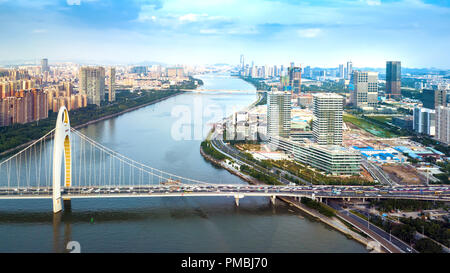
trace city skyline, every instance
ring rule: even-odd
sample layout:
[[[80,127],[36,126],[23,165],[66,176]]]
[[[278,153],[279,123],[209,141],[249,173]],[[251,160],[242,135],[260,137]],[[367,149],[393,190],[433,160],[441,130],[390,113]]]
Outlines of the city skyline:
[[[384,67],[387,60],[401,60],[404,67],[425,67],[448,68],[450,57],[441,54],[449,41],[450,5],[441,1],[423,1],[413,0],[391,1],[305,1],[301,3],[294,1],[210,1],[206,2],[178,0],[164,1],[95,1],[91,0],[45,1],[18,1],[0,0],[0,20],[10,27],[1,31],[6,40],[0,47],[0,58],[4,61],[23,59],[37,60],[44,57],[50,60],[107,63],[134,63],[143,61],[169,63],[200,64],[229,63],[238,64],[240,53],[245,56],[246,63],[288,63],[293,61],[297,64],[321,67],[335,67],[351,60],[355,67]]]

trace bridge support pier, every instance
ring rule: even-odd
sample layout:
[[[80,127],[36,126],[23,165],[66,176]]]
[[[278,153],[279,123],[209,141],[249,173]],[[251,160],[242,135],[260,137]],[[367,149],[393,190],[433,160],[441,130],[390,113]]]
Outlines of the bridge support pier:
[[[272,196],[270,197],[272,205],[275,205],[276,196]]]
[[[322,197],[319,197],[319,202],[322,202]]]
[[[236,206],[239,207],[239,199],[243,198],[245,196],[242,194],[236,194],[235,196],[234,194],[235,202]]]
[[[71,211],[71,206],[72,208],[71,203],[71,199],[63,199],[64,209],[66,211]]]

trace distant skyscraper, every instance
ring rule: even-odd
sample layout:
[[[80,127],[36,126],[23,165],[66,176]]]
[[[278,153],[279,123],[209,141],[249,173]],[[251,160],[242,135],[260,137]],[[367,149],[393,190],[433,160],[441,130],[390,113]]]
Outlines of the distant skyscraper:
[[[397,61],[387,61],[386,64],[386,94],[391,96],[392,97],[397,98],[401,97],[401,62]]]
[[[344,66],[345,65],[341,64],[339,66],[339,78],[343,79],[345,77],[344,72]]]
[[[306,66],[304,70],[304,74],[303,72],[304,77],[308,78],[312,78],[312,71],[310,66]]]
[[[313,119],[313,135],[317,143],[321,145],[342,145],[343,112],[343,97],[339,95],[330,93],[321,93],[313,95],[314,116]]]
[[[240,71],[242,72],[244,70],[245,64],[244,59],[244,55],[241,54],[240,57]]]
[[[354,71],[352,78],[352,85],[350,89],[350,100],[354,107],[360,108],[369,106],[370,107],[376,107],[378,102],[378,72],[368,72]]]
[[[291,100],[291,93],[284,91],[285,92],[277,91],[272,91],[268,93],[267,114],[267,133],[268,137],[275,136],[279,136],[287,138],[289,137],[291,125],[291,107],[292,109]]]
[[[291,86],[291,90],[292,94],[296,94],[297,95],[301,93],[301,68],[300,66],[298,67],[289,67],[288,69],[289,85]]]
[[[111,102],[115,101],[115,69],[114,67],[110,67],[109,72],[109,91],[108,98],[109,102]]]
[[[143,74],[147,73],[147,67],[145,66],[136,66],[131,68],[130,72],[136,74]]]
[[[351,80],[351,77],[353,73],[352,62],[350,61],[348,62],[347,63],[346,71],[346,75],[345,79]]]
[[[87,96],[87,104],[95,104],[100,106],[101,102],[105,100],[105,69],[102,67],[81,67],[79,73],[79,89],[80,93]]]
[[[41,71],[42,73],[47,72],[49,71],[48,60],[49,59],[45,58],[41,60]]]

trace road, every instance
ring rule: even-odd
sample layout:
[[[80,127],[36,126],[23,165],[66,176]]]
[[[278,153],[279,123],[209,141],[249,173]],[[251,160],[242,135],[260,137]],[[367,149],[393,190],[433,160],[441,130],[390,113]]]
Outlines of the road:
[[[404,242],[398,238],[388,233],[382,229],[376,226],[364,219],[344,209],[336,202],[330,201],[329,205],[336,210],[338,215],[348,221],[379,242],[391,252],[395,253],[399,251],[409,253],[419,253],[413,249],[410,245]],[[361,210],[357,212],[362,212]]]
[[[211,196],[232,196],[236,194],[240,194],[244,196],[288,196],[318,198],[342,199],[353,198],[386,198],[427,200],[450,201],[450,192],[449,187],[434,187],[430,190],[428,187],[414,188],[408,187],[392,188],[387,192],[385,188],[362,186],[356,186],[304,185],[300,186],[278,185],[244,185],[204,184],[180,184],[178,185],[123,185],[119,186],[99,185],[93,186],[93,185],[78,187],[74,186],[70,187],[64,187],[62,190],[62,196],[95,197],[106,195],[109,197],[120,196],[132,197],[137,195],[146,197],[163,196],[188,196],[192,195]],[[52,187],[34,187],[8,188],[2,187],[0,190],[0,199],[23,198],[48,198],[52,193]],[[437,196],[435,193],[437,191],[443,192]]]
[[[386,185],[397,186],[398,184],[391,180],[389,177],[380,167],[369,161],[363,157],[361,162],[364,168],[371,174],[373,178],[377,179],[380,183]]]
[[[287,174],[295,179],[297,179],[303,183],[309,185],[313,185],[304,179],[287,172],[278,168],[274,167],[267,169],[258,165],[255,163],[241,156],[241,152],[234,148],[230,147],[224,143],[222,139],[215,139],[210,141],[214,148],[223,154],[233,159],[239,164],[244,164],[261,172],[267,175],[272,176],[276,176],[277,171],[281,174],[277,176],[279,181],[284,184],[288,185],[293,182],[285,178],[284,175]]]

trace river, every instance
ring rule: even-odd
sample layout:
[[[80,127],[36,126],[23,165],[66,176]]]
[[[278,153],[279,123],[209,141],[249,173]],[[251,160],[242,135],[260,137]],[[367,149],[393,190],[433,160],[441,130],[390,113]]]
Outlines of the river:
[[[247,197],[240,200],[240,207],[235,207],[233,198],[219,197],[170,197],[172,198],[78,199],[72,200],[72,211],[62,213],[60,221],[53,218],[51,200],[0,200],[0,252],[64,252],[68,241],[78,241],[82,252],[366,252],[365,247],[322,223],[313,220],[279,201],[273,207],[267,197]],[[221,89],[244,90],[243,94],[237,93],[215,92],[187,93],[173,97],[158,103],[79,129],[82,133],[116,151],[150,166],[187,177],[218,183],[246,183],[239,178],[222,169],[213,166],[200,155],[199,148],[201,142],[210,128],[210,123],[247,106],[256,100],[255,88],[245,81],[226,75],[198,75],[204,82],[203,89]]]

